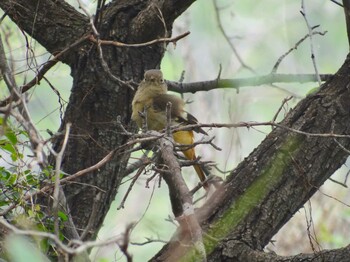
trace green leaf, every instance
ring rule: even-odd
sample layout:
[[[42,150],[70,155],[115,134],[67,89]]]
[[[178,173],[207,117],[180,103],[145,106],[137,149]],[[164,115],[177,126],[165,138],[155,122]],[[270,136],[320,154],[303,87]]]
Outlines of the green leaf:
[[[109,262],[110,260],[106,258],[99,258],[98,262]]]
[[[11,157],[12,160],[15,161],[18,159],[17,153],[15,148],[12,144],[7,142],[8,143],[1,144],[0,142],[0,147],[4,150],[10,153]]]
[[[10,172],[3,167],[0,167],[0,180],[8,180],[11,175],[11,172]]]
[[[62,220],[63,221],[67,221],[68,219],[68,217],[64,212],[60,211],[59,210],[58,215]]]
[[[7,137],[10,142],[14,145],[16,145],[18,141],[17,138],[16,134],[14,132],[10,131],[11,132],[6,132],[5,136]]]
[[[11,174],[8,180],[8,184],[10,185],[14,185],[17,181],[18,176],[16,175],[18,174]]]

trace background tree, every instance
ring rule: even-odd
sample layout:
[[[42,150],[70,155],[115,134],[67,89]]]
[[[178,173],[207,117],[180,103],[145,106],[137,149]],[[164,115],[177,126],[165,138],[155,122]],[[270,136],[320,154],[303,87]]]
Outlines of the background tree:
[[[72,90],[59,133],[53,138],[54,150],[59,153],[50,161],[54,167],[57,183],[61,168],[67,174],[74,175],[88,167],[94,166],[107,156],[108,160],[101,166],[63,186],[64,194],[57,186],[53,194],[53,202],[46,196],[39,201],[49,208],[44,212],[52,212],[54,232],[58,233],[57,207],[61,206],[67,216],[63,233],[68,240],[80,238],[83,234],[84,239],[94,239],[124,176],[129,153],[119,151],[128,140],[128,136],[121,134],[120,122],[133,132],[137,130],[130,121],[130,104],[136,84],[141,80],[144,70],[159,67],[167,43],[176,42],[177,38],[170,39],[174,20],[190,6],[193,1],[172,2],[168,1],[113,1],[107,5],[99,0],[96,14],[93,18],[84,7],[82,14],[64,1],[12,1],[1,1],[0,7],[20,28],[39,42],[54,56],[38,73],[39,80],[45,71],[59,60],[70,66],[73,79]],[[238,166],[224,184],[224,190],[218,190],[197,213],[205,233],[203,242],[209,260],[236,259],[242,261],[289,259],[259,252],[273,236],[347,158],[349,145],[348,128],[347,60],[339,71],[319,90],[300,102],[286,117],[281,124],[270,122],[274,129],[255,151]],[[43,169],[47,169],[45,158],[41,158],[40,147],[44,144],[39,136],[32,135],[35,130],[28,116],[21,122],[26,128],[36,160]],[[157,258],[177,260],[177,257],[188,252],[176,242],[161,251]],[[11,93],[12,104],[21,100],[14,81],[7,77],[9,72],[3,64],[2,73]],[[345,248],[340,250],[321,253],[320,259],[325,259],[329,256],[340,261],[349,251]],[[4,101],[2,111],[6,120],[9,113],[15,114]],[[221,87],[229,81],[211,81],[213,87]],[[316,258],[320,255],[300,255],[300,258]],[[136,43],[140,46],[126,46],[122,44]],[[32,85],[27,80],[24,90]],[[59,247],[60,252],[68,252],[63,247]],[[113,45],[102,40],[115,41]],[[66,143],[64,134],[70,135]],[[246,123],[240,126],[254,126]],[[250,68],[241,61],[243,67]],[[234,87],[235,81],[228,83]],[[311,36],[313,28],[309,26]],[[62,160],[60,152],[64,153]]]

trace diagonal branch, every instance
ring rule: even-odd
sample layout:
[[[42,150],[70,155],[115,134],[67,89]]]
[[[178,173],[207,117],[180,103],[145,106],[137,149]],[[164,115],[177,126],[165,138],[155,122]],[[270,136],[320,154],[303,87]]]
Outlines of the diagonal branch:
[[[30,1],[24,0],[2,0],[0,3],[0,7],[17,25],[19,27],[45,47],[49,52],[53,53],[63,49],[78,39],[89,30],[89,23],[88,19],[65,1],[37,0]],[[71,61],[72,57],[65,57],[66,62]]]
[[[348,136],[350,132],[350,116],[348,104],[350,97],[350,92],[348,91],[350,58],[348,57],[343,65],[335,75],[323,84],[319,91],[306,97],[292,110],[280,124],[289,128],[312,134],[323,133],[336,133],[343,136],[337,140],[343,147],[338,146],[332,137],[310,136],[275,128],[253,152],[233,170],[223,186],[223,190],[213,195],[197,213],[204,228],[205,232],[203,241],[210,261],[229,261],[222,249],[232,246],[232,240],[236,240],[242,244],[247,245],[254,250],[261,250],[279,230],[304,204],[319,188],[346,160],[349,152],[342,149],[350,147],[350,140]],[[196,257],[188,248],[171,243],[164,247],[154,258],[154,260],[174,254],[186,252],[185,258],[193,261]],[[230,256],[237,258],[244,252],[236,244]]]
[[[206,261],[206,255],[203,243],[202,234],[202,230],[195,215],[192,196],[181,174],[181,168],[174,154],[173,142],[170,141],[169,138],[160,138],[158,144],[160,148],[161,157],[167,167],[169,172],[164,172],[162,176],[168,185],[170,198],[172,206],[173,212],[180,225],[176,239],[183,245],[192,246],[200,255],[202,261]],[[178,254],[173,254],[174,256],[167,257],[167,261],[177,261],[176,258]]]

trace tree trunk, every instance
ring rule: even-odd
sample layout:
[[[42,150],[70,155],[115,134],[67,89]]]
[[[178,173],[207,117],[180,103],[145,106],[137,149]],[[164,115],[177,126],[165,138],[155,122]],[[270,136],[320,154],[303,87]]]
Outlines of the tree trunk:
[[[70,98],[60,130],[63,130],[68,122],[72,123],[71,134],[62,164],[62,168],[66,173],[71,174],[95,164],[112,150],[125,143],[129,137],[120,134],[116,120],[119,115],[123,124],[131,130],[136,131],[135,125],[130,122],[131,110],[131,103],[134,92],[130,87],[129,80],[137,84],[142,79],[144,71],[148,69],[159,68],[166,44],[160,43],[137,48],[129,47],[101,46],[103,58],[109,69],[103,68],[101,56],[95,43],[86,41],[63,57],[62,61],[70,66],[73,79],[73,85]],[[160,38],[170,36],[174,19],[182,13],[194,1],[154,1],[125,0],[121,1],[113,1],[100,11],[101,18],[95,25],[101,39],[113,40],[125,43],[141,43]],[[33,1],[21,0],[5,0],[0,2],[0,6],[11,18],[17,25],[37,40],[52,53],[56,53],[69,46],[87,33],[92,32],[89,19],[78,12],[64,1],[38,0]],[[68,205],[76,227],[81,230],[85,229],[91,216],[93,214],[90,239],[97,233],[110,206],[115,197],[125,169],[129,155],[116,156],[99,170],[95,171],[64,187]],[[62,142],[62,136],[55,142],[55,150],[59,149]],[[71,238],[68,230],[65,237]],[[123,81],[115,80],[110,74]],[[92,208],[99,211],[92,214]]]
[[[280,124],[286,128],[276,127],[265,139],[230,175],[220,191],[213,195],[206,205],[197,212],[204,231],[204,242],[210,261],[273,261],[272,256],[278,262],[285,258],[255,252],[263,249],[278,231],[304,204],[337,169],[343,165],[350,152],[345,148],[350,148],[350,92],[348,88],[350,62],[349,56],[340,70],[315,93],[308,96],[293,109]],[[162,249],[152,261],[176,261],[196,258],[196,252],[183,243],[173,241]],[[350,246],[336,253],[339,257],[335,261],[347,261],[340,259],[350,252]],[[301,256],[299,262],[304,258],[308,261],[316,258],[318,254]],[[335,252],[324,252],[324,256],[335,257]]]

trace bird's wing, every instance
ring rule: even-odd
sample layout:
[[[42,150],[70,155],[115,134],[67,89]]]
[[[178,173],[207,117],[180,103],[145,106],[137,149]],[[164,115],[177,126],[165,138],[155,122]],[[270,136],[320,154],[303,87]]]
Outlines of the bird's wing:
[[[186,123],[189,124],[197,124],[199,123],[197,119],[191,114],[187,112],[185,112],[186,114]],[[205,134],[203,135],[208,135],[201,127],[198,127],[194,128],[194,130],[195,132]]]
[[[166,106],[169,101],[172,105],[171,110],[171,118],[175,121],[179,123],[190,124],[198,124],[198,120],[191,114],[185,111],[184,108],[184,101],[180,98],[176,96],[168,94],[162,94],[153,98],[153,106],[154,110],[159,111],[164,111],[166,110]],[[207,134],[202,128],[198,127],[194,129],[194,131],[200,133],[207,135]]]
[[[166,111],[166,107],[168,102],[171,102],[172,106],[171,107],[171,116],[174,120],[182,115],[183,111],[184,103],[181,98],[178,97],[173,95],[167,94],[162,94],[155,96],[153,99],[153,107],[155,111],[161,111],[165,112]]]

